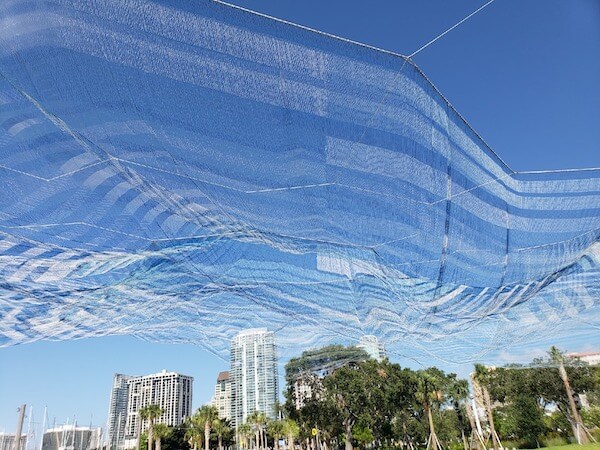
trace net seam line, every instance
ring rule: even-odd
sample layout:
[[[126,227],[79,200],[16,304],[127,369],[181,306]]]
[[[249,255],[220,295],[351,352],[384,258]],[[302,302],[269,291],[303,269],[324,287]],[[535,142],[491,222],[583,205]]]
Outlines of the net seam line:
[[[211,0],[213,2],[224,6],[242,11],[280,23],[300,29],[336,40],[358,46],[397,57],[407,60],[407,56],[400,53],[350,39],[346,38],[330,33],[322,31],[303,25],[273,16],[250,9],[221,0]]]

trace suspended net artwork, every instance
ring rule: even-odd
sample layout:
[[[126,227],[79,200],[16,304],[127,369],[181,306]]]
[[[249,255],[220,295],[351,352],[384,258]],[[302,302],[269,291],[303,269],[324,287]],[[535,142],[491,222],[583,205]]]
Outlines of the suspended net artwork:
[[[468,361],[510,342],[580,329],[583,323],[597,331],[600,313],[600,170],[516,174],[495,155],[409,59],[298,27],[218,2],[173,0],[2,0],[0,10],[0,347],[46,339],[58,340],[124,334],[157,341],[197,343],[225,357],[232,337],[243,328],[264,327],[276,332],[280,349],[297,354],[304,349],[335,342],[354,342],[366,333],[378,336],[390,353],[424,360],[431,353],[445,360]]]

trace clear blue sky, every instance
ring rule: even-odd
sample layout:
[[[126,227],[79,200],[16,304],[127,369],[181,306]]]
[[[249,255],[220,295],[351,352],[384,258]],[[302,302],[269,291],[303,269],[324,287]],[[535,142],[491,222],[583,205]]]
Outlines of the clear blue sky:
[[[498,154],[515,170],[600,167],[600,3],[596,0],[497,0],[480,13],[414,58],[430,79]],[[16,424],[16,407],[23,402],[34,405],[34,421],[41,421],[44,406],[48,405],[50,422],[55,416],[58,424],[75,416],[80,424],[105,424],[112,373],[143,374],[157,372],[164,368],[195,376],[194,407],[209,400],[218,371],[227,369],[228,364],[200,348],[186,345],[151,344],[126,337],[108,337],[68,342],[45,342],[0,349],[0,430],[13,430]],[[404,54],[409,54],[483,4],[482,0],[407,0],[401,1],[303,0],[231,0],[235,4],[344,37]],[[600,348],[600,336],[586,333],[556,344],[570,350]],[[529,359],[554,342],[549,335],[547,346],[506,348],[499,353],[506,361]],[[465,375],[471,367],[451,368]]]

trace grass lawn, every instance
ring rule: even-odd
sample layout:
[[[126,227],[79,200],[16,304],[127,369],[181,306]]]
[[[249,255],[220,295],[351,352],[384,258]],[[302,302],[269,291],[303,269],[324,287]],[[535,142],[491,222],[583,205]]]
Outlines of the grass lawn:
[[[558,446],[542,447],[542,450],[600,450],[600,443],[593,443],[591,444],[582,445],[574,444],[570,444]]]

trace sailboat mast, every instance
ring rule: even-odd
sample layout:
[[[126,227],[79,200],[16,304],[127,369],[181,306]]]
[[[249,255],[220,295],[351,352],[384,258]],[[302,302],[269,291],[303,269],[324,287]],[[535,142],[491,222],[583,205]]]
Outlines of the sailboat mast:
[[[30,443],[31,431],[31,427],[33,412],[33,407],[31,404],[30,409],[30,413],[29,413],[27,429],[25,445],[25,450],[29,448]]]
[[[44,409],[44,412],[42,426],[41,437],[40,441],[39,450],[42,450],[43,448],[43,440],[45,432],[46,423],[47,415],[47,405]]]

